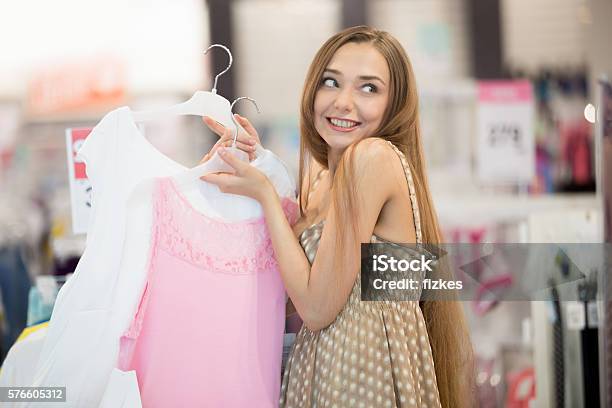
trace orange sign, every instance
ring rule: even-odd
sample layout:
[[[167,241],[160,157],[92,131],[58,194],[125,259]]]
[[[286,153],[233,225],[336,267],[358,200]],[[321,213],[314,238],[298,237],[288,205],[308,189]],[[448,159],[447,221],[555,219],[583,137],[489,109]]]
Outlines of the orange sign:
[[[111,57],[105,57],[87,61],[53,66],[35,74],[30,83],[28,95],[28,111],[34,115],[39,115],[63,113],[75,113],[96,110],[121,104],[125,96],[125,66],[122,61]]]

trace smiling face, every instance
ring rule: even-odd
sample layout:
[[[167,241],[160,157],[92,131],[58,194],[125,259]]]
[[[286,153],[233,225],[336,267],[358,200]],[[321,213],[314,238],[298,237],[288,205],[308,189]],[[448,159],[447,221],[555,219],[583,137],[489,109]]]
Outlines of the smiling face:
[[[325,141],[330,149],[340,152],[354,142],[373,135],[380,125],[389,99],[389,81],[390,73],[385,59],[371,43],[347,43],[336,51],[325,70],[314,99],[314,124],[318,133]]]

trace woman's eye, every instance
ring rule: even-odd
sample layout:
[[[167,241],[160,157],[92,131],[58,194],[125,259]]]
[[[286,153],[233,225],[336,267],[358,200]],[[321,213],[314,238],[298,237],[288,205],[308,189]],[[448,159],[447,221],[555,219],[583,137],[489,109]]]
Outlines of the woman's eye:
[[[337,85],[336,81],[332,78],[323,78],[322,83],[325,87],[334,87]]]
[[[373,93],[377,92],[377,88],[375,85],[371,84],[367,84],[363,86],[363,89],[368,93]]]

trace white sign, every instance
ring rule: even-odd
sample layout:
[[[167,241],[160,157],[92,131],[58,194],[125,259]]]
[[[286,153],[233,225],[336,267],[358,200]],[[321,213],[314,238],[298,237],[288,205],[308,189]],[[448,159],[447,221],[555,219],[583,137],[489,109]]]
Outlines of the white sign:
[[[87,178],[85,170],[85,163],[80,160],[76,155],[79,149],[92,129],[91,128],[69,129],[66,130],[66,141],[70,191],[71,199],[72,229],[74,234],[78,234],[87,233],[88,224],[91,210],[91,184]]]
[[[480,181],[487,184],[527,184],[531,182],[535,173],[534,109],[532,87],[530,81],[522,80],[520,81],[483,81],[478,84],[477,135],[477,174]]]
[[[599,326],[599,310],[598,308],[599,302],[595,301],[590,301],[587,305],[588,328],[598,328]]]
[[[566,325],[568,330],[581,330],[585,328],[586,324],[585,310],[582,302],[576,301],[568,301],[566,304]]]

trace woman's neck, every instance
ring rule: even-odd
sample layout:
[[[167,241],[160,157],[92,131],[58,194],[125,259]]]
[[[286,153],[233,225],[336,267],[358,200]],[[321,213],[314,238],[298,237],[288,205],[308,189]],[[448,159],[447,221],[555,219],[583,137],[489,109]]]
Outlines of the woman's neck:
[[[339,151],[335,149],[328,149],[327,159],[328,161],[328,167],[330,178],[333,179],[336,169],[343,151]]]

